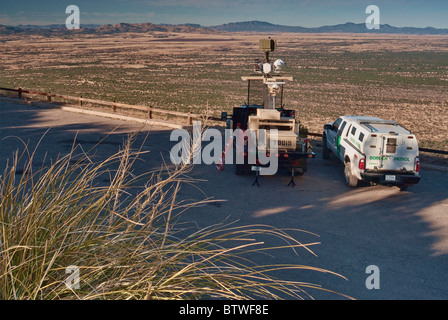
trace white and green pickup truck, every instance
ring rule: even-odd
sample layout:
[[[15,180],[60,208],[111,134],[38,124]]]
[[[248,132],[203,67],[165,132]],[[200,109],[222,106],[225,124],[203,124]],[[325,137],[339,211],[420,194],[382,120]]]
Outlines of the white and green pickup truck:
[[[345,166],[344,173],[347,186],[356,187],[361,180],[373,184],[378,184],[398,186],[402,190],[411,185],[417,184],[420,180],[420,167],[418,142],[415,135],[395,121],[389,121],[374,117],[358,116],[341,116],[335,122],[326,124],[323,131],[323,158],[328,160],[332,152]]]

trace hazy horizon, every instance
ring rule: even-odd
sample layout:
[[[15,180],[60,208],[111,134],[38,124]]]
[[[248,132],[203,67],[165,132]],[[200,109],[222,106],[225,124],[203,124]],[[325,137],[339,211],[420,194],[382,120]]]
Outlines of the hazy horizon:
[[[122,22],[101,24],[91,23],[81,23],[81,28],[84,25],[92,25],[97,26],[122,24],[141,24],[150,23],[158,25],[199,25],[206,28],[209,27],[220,26],[218,25],[209,25],[207,26],[192,22],[184,23],[173,24],[167,23],[156,23],[149,21],[145,22]],[[350,23],[358,24],[362,24],[365,22],[355,22],[349,21],[332,24],[322,25],[314,27],[307,27],[300,25],[294,25],[280,24],[272,23],[268,21],[252,20],[246,21],[237,21],[227,22],[220,25],[227,24],[237,23],[254,22],[269,23],[273,25],[278,25],[290,27],[316,28],[320,27],[338,25],[342,25]],[[45,27],[54,25],[61,26],[65,26],[65,23],[58,23],[56,24],[40,24],[42,25],[34,24],[15,24],[5,25],[8,26],[16,27],[23,26],[32,26]],[[431,26],[423,27],[400,26],[392,25],[385,23],[381,23],[382,26],[387,25],[394,27],[401,28],[405,27],[414,28],[423,28],[448,29],[448,28],[439,28]]]
[[[280,0],[273,2],[266,0],[235,0],[231,1],[219,0],[103,0],[96,1],[78,0],[68,2],[57,0],[34,1],[30,0],[20,0],[6,4],[6,0],[0,0],[0,24],[13,26],[22,25],[39,25],[64,24],[67,16],[64,9],[69,5],[77,5],[81,13],[81,24],[95,24],[99,25],[125,23],[184,24],[190,23],[205,26],[212,26],[235,22],[252,21],[261,21],[280,25],[308,27],[309,28],[330,25],[343,24],[347,22],[364,23],[369,14],[365,12],[368,5],[374,4],[380,8],[382,25],[387,24],[397,27],[419,27],[448,28],[448,0],[429,0],[425,1],[417,0],[367,0]]]

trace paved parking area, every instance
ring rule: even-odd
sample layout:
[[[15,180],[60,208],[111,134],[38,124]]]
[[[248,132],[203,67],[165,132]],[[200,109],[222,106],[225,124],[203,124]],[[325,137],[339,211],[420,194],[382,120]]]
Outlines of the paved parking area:
[[[231,165],[226,166],[222,172],[218,172],[214,166],[196,165],[190,176],[204,180],[197,185],[202,191],[189,186],[182,188],[179,197],[187,199],[201,199],[205,195],[226,201],[196,208],[187,212],[183,219],[193,221],[202,227],[221,222],[238,220],[238,224],[264,224],[282,228],[302,229],[308,232],[292,233],[301,242],[320,242],[312,248],[316,256],[302,250],[296,254],[290,250],[271,252],[272,256],[254,256],[254,261],[269,263],[302,264],[331,270],[345,276],[347,280],[329,274],[304,271],[278,274],[285,279],[317,283],[326,288],[346,294],[358,299],[448,299],[448,174],[422,169],[422,182],[402,193],[396,188],[366,186],[351,190],[345,187],[343,180],[343,168],[336,160],[324,161],[318,153],[316,159],[310,161],[309,171],[302,177],[296,177],[296,188],[288,187],[289,178],[286,174],[260,178],[260,187],[253,187],[254,176],[236,176]],[[142,142],[146,133],[151,132],[145,144],[145,149],[150,151],[136,164],[135,171],[141,173],[150,168],[157,168],[162,162],[162,156],[168,159],[171,147],[174,143],[169,141],[170,128],[144,126],[139,124],[52,109],[38,108],[0,98],[0,171],[14,150],[22,147],[22,140],[33,148],[45,133],[39,147],[36,160],[54,157],[69,151],[75,138],[84,147],[92,146],[110,132],[116,129],[95,151],[95,157],[102,158],[115,152],[129,133],[138,130],[142,131],[135,144]],[[376,265],[380,273],[380,289],[370,289],[366,288],[366,267]],[[337,299],[336,294],[311,292],[316,298]],[[276,239],[267,245],[277,245]]]

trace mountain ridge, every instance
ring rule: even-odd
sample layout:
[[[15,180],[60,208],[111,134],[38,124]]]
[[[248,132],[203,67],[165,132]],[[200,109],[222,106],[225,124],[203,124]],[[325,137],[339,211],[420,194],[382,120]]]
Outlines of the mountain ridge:
[[[209,27],[209,28],[220,31],[233,32],[281,32],[304,33],[384,33],[407,34],[448,34],[448,29],[442,29],[431,27],[422,28],[414,27],[395,27],[388,24],[380,25],[380,29],[369,30],[364,23],[359,23],[347,22],[343,24],[329,25],[317,27],[311,27],[291,26],[274,24],[267,22],[254,20],[252,21],[247,21],[230,23]]]
[[[448,29],[443,29],[431,27],[422,28],[414,27],[395,27],[388,24],[380,25],[380,29],[369,30],[364,23],[358,23],[348,22],[343,24],[329,25],[317,27],[308,27],[281,25],[256,20],[250,21],[235,22],[212,26],[202,26],[198,24],[187,23],[185,24],[166,24],[140,23],[125,23],[98,25],[92,24],[84,25],[78,30],[69,30],[63,25],[54,24],[45,26],[27,25],[10,26],[4,25],[0,25],[0,35],[17,34],[37,34],[49,36],[51,35],[75,33],[100,34],[126,33],[129,32],[139,33],[158,32],[201,33],[232,32],[259,32],[282,33],[355,33],[410,34],[433,35],[448,35]]]

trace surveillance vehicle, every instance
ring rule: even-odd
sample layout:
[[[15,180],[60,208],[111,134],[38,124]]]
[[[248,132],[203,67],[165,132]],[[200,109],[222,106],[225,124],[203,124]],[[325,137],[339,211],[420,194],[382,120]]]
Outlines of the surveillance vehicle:
[[[360,180],[369,182],[373,185],[378,184],[398,187],[403,190],[420,182],[420,172],[419,149],[416,137],[412,132],[395,122],[374,117],[358,116],[342,116],[332,123],[325,124],[323,132],[323,158],[328,159],[332,153],[345,165],[344,173],[347,186],[355,188]]]
[[[247,99],[246,104],[233,108],[233,114],[229,115],[224,111],[220,119],[227,122],[227,128],[244,132],[248,130],[256,135],[256,139],[260,138],[259,128],[267,131],[274,129],[278,130],[277,141],[272,140],[277,146],[278,168],[287,168],[292,176],[290,184],[295,185],[293,179],[295,175],[303,175],[307,170],[307,159],[315,157],[308,139],[299,133],[300,126],[295,117],[295,110],[285,109],[284,100],[284,85],[288,82],[294,81],[292,77],[279,74],[286,64],[282,59],[271,60],[269,54],[276,50],[276,41],[270,38],[260,40],[260,47],[265,55],[264,61],[256,60],[253,67],[253,75],[240,77],[243,81],[247,82]],[[250,163],[248,156],[250,152],[246,139],[243,144],[235,142],[239,139],[234,138],[233,146],[236,157],[242,156],[245,162],[236,164],[235,169],[237,175],[248,174],[259,169],[259,165]],[[265,137],[263,151],[258,145],[255,151],[257,164],[261,152],[269,154],[270,138],[269,132]]]

